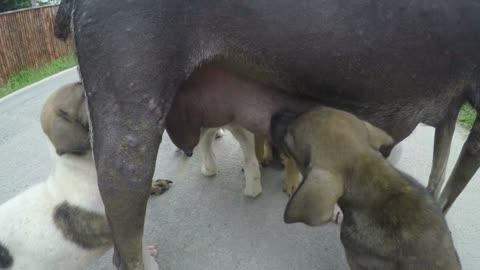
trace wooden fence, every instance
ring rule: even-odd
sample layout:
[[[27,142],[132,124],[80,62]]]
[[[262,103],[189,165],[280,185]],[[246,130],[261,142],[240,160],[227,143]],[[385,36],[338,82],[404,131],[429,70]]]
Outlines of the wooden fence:
[[[66,43],[55,38],[53,32],[53,25],[56,12],[58,5],[50,5],[41,7],[19,10],[10,12],[0,13],[0,86],[4,84],[10,75],[24,69],[38,67],[58,58],[71,54],[73,50],[72,42],[70,38]]]

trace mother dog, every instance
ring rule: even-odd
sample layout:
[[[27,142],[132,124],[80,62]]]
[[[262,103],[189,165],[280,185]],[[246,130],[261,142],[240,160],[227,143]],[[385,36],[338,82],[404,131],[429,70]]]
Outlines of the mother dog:
[[[88,1],[64,0],[60,8],[61,17],[57,17],[57,37],[67,37],[71,14],[79,65],[86,91],[93,130],[93,144],[100,189],[114,237],[117,263],[121,269],[142,269],[141,250],[145,210],[157,152],[170,106],[176,91],[193,70],[210,61],[217,61],[243,75],[274,88],[347,110],[385,130],[398,142],[407,136],[420,121],[435,127],[448,127],[436,135],[436,153],[448,153],[448,142],[453,130],[457,110],[465,98],[477,108],[480,103],[477,89],[480,59],[480,5],[475,0],[424,0],[402,1],[328,0],[229,1],[225,0],[148,0],[142,1],[94,0]],[[453,173],[455,185],[447,185],[448,195],[440,197],[445,211],[479,165],[479,125],[477,121],[461,155],[459,164]],[[436,166],[443,168],[445,161],[440,161]],[[443,177],[441,172],[435,181]]]

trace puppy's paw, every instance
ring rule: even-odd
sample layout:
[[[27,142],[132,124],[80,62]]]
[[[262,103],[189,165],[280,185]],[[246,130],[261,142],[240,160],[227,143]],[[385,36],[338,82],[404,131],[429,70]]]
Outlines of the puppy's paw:
[[[217,171],[215,167],[207,166],[204,164],[202,164],[201,171],[202,175],[207,176],[205,177],[210,177],[216,175]]]
[[[260,161],[260,165],[263,167],[267,167],[270,166],[270,165],[272,161],[271,159],[267,159],[265,158]]]
[[[217,139],[223,137],[225,134],[225,132],[223,128],[221,128],[217,130],[215,135],[215,139]]]
[[[249,181],[246,181],[246,185],[244,190],[244,194],[245,196],[254,198],[258,196],[262,193],[262,188],[260,178],[256,179],[253,179]]]
[[[155,258],[159,257],[158,256],[158,246],[156,245],[151,245],[147,247],[149,248],[148,249],[150,256],[151,256]]]
[[[296,189],[297,188],[296,185],[288,185],[288,183],[284,183],[283,187],[283,191],[287,194],[288,197],[291,197]]]
[[[333,214],[332,222],[333,222],[338,225],[342,223],[343,221],[343,213],[339,206],[336,204],[335,203]]]
[[[283,191],[289,196],[287,197],[291,197],[300,184],[301,180],[300,176],[296,175],[292,176],[287,174],[283,184]]]
[[[153,181],[150,194],[153,195],[160,195],[167,191],[170,187],[173,182],[169,180],[159,179]]]

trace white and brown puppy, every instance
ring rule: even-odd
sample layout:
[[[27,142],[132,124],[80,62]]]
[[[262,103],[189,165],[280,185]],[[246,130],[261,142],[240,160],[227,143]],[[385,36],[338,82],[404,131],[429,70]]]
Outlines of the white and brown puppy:
[[[104,212],[104,208],[97,185],[97,176],[90,145],[88,120],[82,87],[78,84],[68,84],[51,95],[44,106],[41,117],[41,124],[51,147],[55,168],[46,180],[32,187],[1,205],[0,210],[0,269],[19,270],[69,270],[84,269],[112,247],[111,233]],[[155,249],[144,247],[144,255],[145,269],[158,269],[158,266],[151,254]],[[153,190],[160,193],[168,188],[168,181],[157,181]]]
[[[426,189],[409,176],[391,166],[378,151],[381,146],[391,144],[393,139],[381,130],[347,112],[325,107],[318,107],[298,117],[286,114],[280,114],[272,118],[272,134],[275,144],[294,158],[304,178],[287,205],[284,218],[287,223],[301,222],[313,226],[320,225],[331,220],[333,207],[337,202],[343,212],[343,222],[341,226],[341,240],[351,269],[388,270],[454,270],[462,269],[448,227],[440,208]]]

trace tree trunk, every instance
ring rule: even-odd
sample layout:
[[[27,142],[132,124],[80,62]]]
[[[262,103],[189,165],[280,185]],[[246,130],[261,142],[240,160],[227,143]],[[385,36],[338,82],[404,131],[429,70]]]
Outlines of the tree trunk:
[[[37,5],[37,4],[36,0],[30,0],[31,4],[32,7],[36,7]]]

